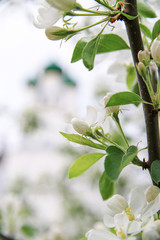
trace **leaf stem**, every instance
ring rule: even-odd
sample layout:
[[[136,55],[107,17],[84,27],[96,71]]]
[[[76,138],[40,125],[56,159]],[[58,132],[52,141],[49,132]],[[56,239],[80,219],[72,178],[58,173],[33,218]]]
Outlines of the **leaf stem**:
[[[115,121],[120,131],[127,146],[128,148],[129,146],[129,144],[127,139],[121,126],[120,121],[118,115],[119,114],[113,114],[113,118]]]

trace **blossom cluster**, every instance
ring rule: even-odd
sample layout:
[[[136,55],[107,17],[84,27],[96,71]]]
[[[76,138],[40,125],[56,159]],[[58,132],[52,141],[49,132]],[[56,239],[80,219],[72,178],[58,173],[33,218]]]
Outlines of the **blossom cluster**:
[[[142,240],[158,240],[160,236],[160,220],[158,219],[155,220],[154,217],[160,209],[160,191],[158,187],[154,186],[150,186],[145,193],[139,187],[132,190],[130,194],[129,201],[128,201],[122,196],[117,194],[110,198],[106,203],[106,212],[104,216],[104,223],[105,227],[102,229],[93,229],[86,233],[86,238],[89,240],[109,240],[128,239],[132,240],[136,239],[137,235],[142,235]]]

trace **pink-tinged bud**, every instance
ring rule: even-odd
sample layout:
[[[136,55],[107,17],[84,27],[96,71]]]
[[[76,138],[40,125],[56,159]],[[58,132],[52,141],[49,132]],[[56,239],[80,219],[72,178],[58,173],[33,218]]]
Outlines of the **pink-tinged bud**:
[[[85,135],[88,130],[89,132],[90,127],[89,127],[88,123],[82,120],[76,119],[78,118],[73,118],[71,121],[73,127],[75,131],[79,133],[80,134]]]
[[[159,64],[160,64],[160,41],[158,40],[154,40],[153,44],[152,42],[151,50],[151,54],[154,60]]]
[[[154,186],[150,186],[146,191],[145,193],[147,202],[150,202],[154,200],[158,195],[159,193],[160,195],[160,189],[158,187]]]
[[[147,75],[147,71],[145,65],[141,62],[140,61],[137,65],[137,68],[139,75],[145,79]]]
[[[138,58],[139,62],[141,62],[145,64],[146,66],[148,64],[150,59],[150,55],[148,50],[143,50],[145,51],[140,50],[138,53]]]
[[[110,107],[108,107],[106,108],[107,110],[108,115],[109,114],[113,113],[118,114],[119,112],[119,106],[114,106]],[[109,100],[113,94],[111,93],[107,93],[107,94],[103,99],[104,107],[106,107],[107,104]]]

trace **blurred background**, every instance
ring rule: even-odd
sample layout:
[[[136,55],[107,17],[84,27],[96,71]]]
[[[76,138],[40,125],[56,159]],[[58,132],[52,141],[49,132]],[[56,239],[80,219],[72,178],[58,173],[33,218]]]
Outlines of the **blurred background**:
[[[70,144],[58,131],[73,132],[70,122],[74,116],[85,119],[87,105],[96,106],[107,92],[112,92],[128,90],[126,83],[127,74],[133,68],[130,54],[127,50],[97,56],[94,69],[89,72],[80,61],[71,65],[72,52],[78,39],[88,33],[84,33],[74,37],[67,42],[51,41],[46,38],[44,31],[36,28],[33,24],[33,16],[37,8],[35,0],[0,0],[0,7],[0,239],[8,235],[12,239],[74,240],[82,238],[86,232],[102,219],[105,209],[105,203],[102,199],[98,190],[99,178],[103,170],[104,158],[95,164],[92,168],[77,179],[68,180],[68,168],[80,155],[93,150],[89,148]],[[141,148],[146,146],[145,129],[141,105],[137,108],[133,107],[125,107],[120,115],[125,132],[132,144],[139,144]],[[126,195],[132,187],[141,184],[146,188],[151,182],[148,173],[133,166],[122,172],[116,187],[116,192]],[[114,30],[111,26],[107,31],[117,33],[127,40],[123,23],[118,21]],[[108,132],[114,133],[116,140],[120,135],[109,119],[108,124]],[[158,12],[160,8],[158,1],[146,1],[156,7]],[[89,7],[95,1],[79,1]],[[81,24],[88,24],[90,19],[78,20]],[[100,29],[96,28],[88,32],[94,35]],[[145,20],[149,26],[153,26],[154,21]]]

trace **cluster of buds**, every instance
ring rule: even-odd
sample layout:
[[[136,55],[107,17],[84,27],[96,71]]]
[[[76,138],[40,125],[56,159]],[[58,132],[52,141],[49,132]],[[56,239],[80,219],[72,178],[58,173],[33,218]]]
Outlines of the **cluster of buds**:
[[[152,44],[151,48],[151,52],[147,51],[149,50],[139,51],[138,54],[138,59],[139,61],[137,65],[137,69],[139,74],[143,79],[146,85],[151,98],[153,104],[155,109],[158,108],[159,104],[159,83],[158,85],[159,79],[159,71],[158,67],[160,63],[160,41],[156,39]]]

